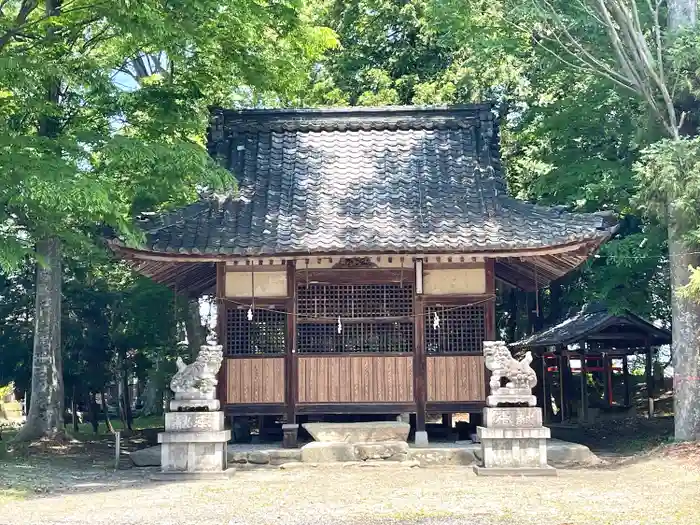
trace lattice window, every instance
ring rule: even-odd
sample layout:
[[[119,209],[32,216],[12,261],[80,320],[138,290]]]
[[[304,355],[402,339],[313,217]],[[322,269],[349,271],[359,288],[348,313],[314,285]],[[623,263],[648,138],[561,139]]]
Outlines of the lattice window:
[[[472,306],[465,306],[457,308],[448,306],[426,306],[425,311],[425,345],[427,353],[482,353],[485,336],[485,308],[482,304]],[[435,329],[434,324],[435,313],[437,313],[440,325]]]
[[[413,311],[413,284],[388,283],[379,285],[375,284],[341,285],[319,284],[300,285],[298,289],[297,310],[299,317],[324,318],[372,318],[405,317],[411,316]]]
[[[254,309],[252,322],[248,318],[248,307],[227,309],[226,326],[226,355],[255,355],[284,354],[286,350],[286,314],[281,311],[263,308]]]
[[[297,344],[299,353],[346,353],[413,352],[413,324],[409,322],[373,322],[350,322],[342,323],[342,330],[338,333],[337,324],[327,323],[303,323],[298,325],[298,335]]]
[[[302,353],[343,353],[412,352],[414,332],[413,321],[413,284],[388,283],[383,284],[334,285],[326,284],[299,285],[297,302],[298,322],[297,352]],[[340,333],[338,329],[338,318],[340,318]]]

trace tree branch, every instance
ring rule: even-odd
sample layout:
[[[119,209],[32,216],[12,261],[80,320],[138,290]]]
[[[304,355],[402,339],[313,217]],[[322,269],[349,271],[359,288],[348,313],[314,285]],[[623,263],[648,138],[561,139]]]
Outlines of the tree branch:
[[[20,8],[12,27],[6,30],[5,33],[0,36],[0,50],[2,50],[23,27],[28,17],[38,6],[38,0],[23,0],[20,6]]]

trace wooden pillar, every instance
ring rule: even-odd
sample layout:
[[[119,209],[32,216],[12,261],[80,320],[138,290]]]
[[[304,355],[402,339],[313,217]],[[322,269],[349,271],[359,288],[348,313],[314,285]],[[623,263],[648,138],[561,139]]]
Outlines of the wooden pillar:
[[[488,301],[486,304],[485,317],[485,334],[486,340],[493,341],[497,338],[496,331],[495,320],[496,310],[495,312],[496,302],[494,297],[494,300]],[[486,293],[489,294],[495,294],[495,278],[494,259],[487,259],[485,263]]]
[[[549,419],[549,415],[547,390],[547,370],[546,359],[544,351],[541,358],[541,366],[542,386],[541,390],[542,394],[542,401],[543,421],[546,423]]]
[[[425,432],[427,392],[427,370],[425,348],[425,303],[423,295],[416,293],[414,297],[414,397],[416,405],[416,419],[415,432]],[[422,259],[420,263],[416,262],[415,267],[415,271],[416,279],[422,283]]]
[[[560,394],[559,399],[560,419],[561,423],[565,421],[565,375],[564,364],[565,358],[560,349],[559,350],[557,364],[559,375],[559,384]]]
[[[496,305],[495,296],[495,260],[490,258],[485,260],[485,275],[486,285],[485,289],[487,294],[494,294],[494,299],[485,303],[485,317],[484,336],[486,341],[493,341],[497,339],[495,319],[496,313],[495,309]],[[490,386],[491,372],[484,364],[484,374],[485,400],[490,392]],[[482,414],[473,418],[479,426],[483,423],[483,411]],[[483,355],[483,348],[480,349]],[[470,421],[473,419],[470,414]]]
[[[628,356],[624,354],[623,359],[623,376],[625,392],[625,407],[631,407],[631,399],[630,378],[628,360]]]
[[[648,337],[645,341],[645,350],[646,364],[645,368],[646,380],[646,387],[648,403],[648,414],[650,418],[654,416],[654,411],[653,407],[654,403],[653,374],[652,349]]]
[[[602,356],[604,376],[604,401],[610,408],[613,404],[612,379],[612,375],[611,358],[609,354],[605,352],[603,352]]]
[[[216,283],[217,317],[217,343],[223,346],[224,357],[227,353],[226,328],[227,307],[224,301],[225,297],[226,262],[218,262],[216,265]],[[224,358],[222,365],[218,373],[217,396],[224,410],[227,402],[227,359]]]
[[[451,427],[452,429],[452,414],[450,413],[443,413],[442,416],[442,425],[447,431],[449,434]]]
[[[295,261],[290,260],[286,262],[287,282],[287,299],[286,303],[287,321],[286,347],[285,358],[285,397],[286,411],[285,415],[287,424],[296,424],[297,381],[296,358],[296,341],[297,329],[296,322],[297,300],[296,270]]]
[[[587,369],[585,345],[581,353],[581,365],[580,369],[581,373],[581,408],[579,416],[580,421],[588,421],[588,397],[587,374]]]

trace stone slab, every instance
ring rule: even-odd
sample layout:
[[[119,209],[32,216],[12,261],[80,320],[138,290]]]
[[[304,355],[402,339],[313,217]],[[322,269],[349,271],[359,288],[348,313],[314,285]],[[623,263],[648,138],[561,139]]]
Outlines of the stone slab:
[[[217,472],[164,472],[156,473],[150,476],[150,479],[154,481],[185,481],[208,480],[230,479],[237,469],[229,468],[225,470]]]
[[[408,459],[418,461],[421,467],[445,465],[474,465],[477,461],[474,451],[470,448],[418,448],[410,449]]]
[[[158,434],[158,443],[223,443],[229,441],[231,436],[231,430],[222,430],[220,431],[194,431],[172,432],[163,432]]]
[[[407,459],[409,448],[408,442],[402,441],[388,441],[380,443],[357,443],[353,445],[355,457],[359,460],[363,461],[374,460],[383,460],[402,461]]]
[[[538,428],[542,427],[542,410],[538,407],[487,407],[483,409],[483,426],[489,428]]]
[[[539,468],[488,468],[476,465],[473,468],[474,472],[479,476],[523,476],[527,477],[548,476],[557,476],[558,474],[556,469],[550,466]]]
[[[396,421],[377,421],[375,422],[337,423],[306,423],[301,426],[318,442],[330,442],[337,443],[341,442],[350,443],[380,442],[387,441],[406,441],[410,430],[410,424]]]
[[[548,463],[554,466],[564,466],[587,465],[599,464],[602,461],[586,446],[581,444],[552,439],[547,441],[547,453]]]
[[[216,399],[210,400],[171,400],[169,405],[172,412],[187,411],[194,409],[205,408],[209,411],[218,411],[220,408],[220,401]]]
[[[469,465],[483,461],[483,457],[480,445],[468,442],[462,443],[449,443],[432,444],[429,448],[409,448],[408,460],[416,460],[422,466],[459,465]],[[561,468],[595,464],[600,463],[600,459],[585,446],[580,444],[553,439],[547,441],[546,451],[548,463],[553,466]],[[270,456],[270,465],[276,466],[301,462],[301,449],[284,449],[266,448],[270,445],[239,445],[228,445],[228,464],[248,464],[248,454],[252,452],[264,451]],[[134,465],[139,467],[160,466],[160,445],[132,452],[130,456]],[[263,465],[249,465],[256,469]]]
[[[304,445],[301,449],[301,461],[305,463],[318,463],[339,462],[354,461],[355,457],[353,445],[345,442],[314,442]]]
[[[133,451],[128,455],[135,467],[161,466],[161,445],[155,446]]]
[[[225,430],[224,419],[224,411],[212,411],[210,412],[169,412],[165,414],[165,428],[166,432],[199,431],[221,431]]]
[[[301,449],[272,449],[266,451],[270,458],[270,465],[281,465],[290,462],[301,462]]]
[[[482,441],[486,439],[546,439],[551,437],[550,429],[546,427],[532,428],[495,428],[477,427],[477,434],[480,440]]]
[[[247,461],[252,464],[261,465],[270,464],[270,455],[265,451],[254,451],[247,454]]]

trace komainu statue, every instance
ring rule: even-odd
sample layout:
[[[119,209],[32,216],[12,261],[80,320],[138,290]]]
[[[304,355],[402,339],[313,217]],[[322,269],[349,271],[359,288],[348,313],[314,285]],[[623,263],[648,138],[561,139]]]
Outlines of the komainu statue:
[[[205,345],[200,347],[200,351],[194,362],[186,365],[179,356],[176,363],[178,370],[170,382],[170,388],[175,394],[175,399],[213,399],[216,387],[218,383],[216,376],[223,362],[223,353],[221,345],[211,346]]]
[[[484,349],[485,365],[492,373],[490,381],[491,394],[487,401],[489,406],[498,406],[499,404],[526,403],[530,406],[536,406],[536,398],[532,394],[532,390],[537,383],[537,377],[534,370],[530,366],[532,359],[532,354],[528,351],[521,362],[513,358],[505,342],[501,341],[484,341],[483,345]],[[507,378],[506,386],[501,386],[502,378]]]

